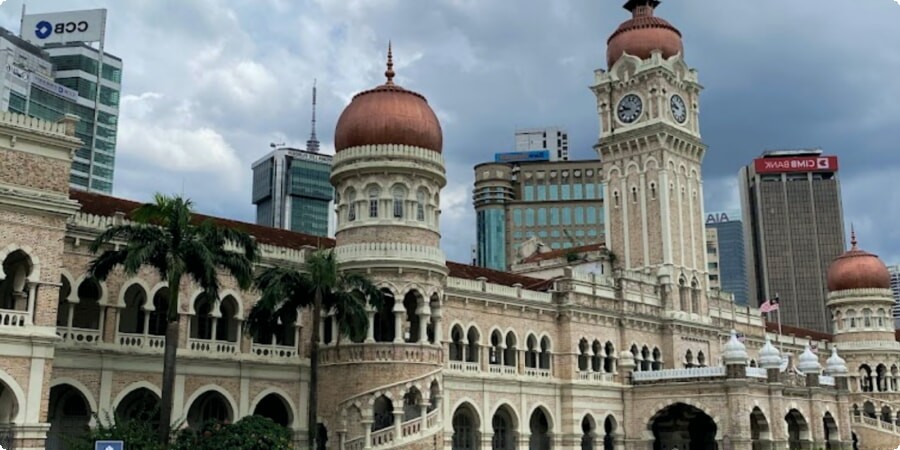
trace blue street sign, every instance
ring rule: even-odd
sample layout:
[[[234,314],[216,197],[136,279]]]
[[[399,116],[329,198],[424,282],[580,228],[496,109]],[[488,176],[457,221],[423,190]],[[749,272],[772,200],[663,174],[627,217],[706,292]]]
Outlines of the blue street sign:
[[[95,450],[124,450],[124,441],[95,441]]]
[[[50,36],[52,32],[53,28],[51,24],[47,21],[41,21],[36,25],[35,34],[39,39],[44,39]]]

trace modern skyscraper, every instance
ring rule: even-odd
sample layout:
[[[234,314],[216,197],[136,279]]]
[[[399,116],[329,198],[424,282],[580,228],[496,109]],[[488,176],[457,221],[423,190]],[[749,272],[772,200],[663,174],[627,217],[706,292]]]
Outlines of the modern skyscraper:
[[[823,156],[821,150],[802,150],[768,151],[739,171],[739,181],[743,219],[746,226],[744,231],[749,285],[749,301],[754,305],[777,294],[781,300],[780,314],[782,323],[808,329],[831,332],[831,322],[824,304],[827,292],[825,275],[831,262],[844,251],[844,231],[837,156]]]
[[[602,171],[599,159],[579,161],[525,161],[514,163],[486,163],[475,166],[475,182],[473,197],[477,218],[477,265],[497,270],[506,270],[525,255],[518,255],[519,245],[533,237],[553,249],[569,248],[604,241],[604,219]]]
[[[710,274],[710,288],[733,294],[735,303],[743,306],[747,305],[748,300],[743,228],[739,213],[707,213],[706,219],[708,267]]]
[[[276,149],[252,164],[253,178],[252,202],[257,206],[257,224],[320,236],[328,236],[329,220],[332,215],[330,203],[334,198],[334,191],[330,181],[332,162],[332,156],[318,153],[319,143],[316,136],[315,124],[316,89],[314,85],[313,96],[312,131],[305,150],[274,145]]]
[[[557,127],[550,127],[546,128],[537,128],[517,130],[515,134],[515,147],[517,152],[522,152],[540,150],[548,150],[551,161],[565,161],[569,159],[568,140],[568,136],[566,131]]]
[[[887,267],[890,274],[890,285],[894,301],[894,305],[892,308],[892,315],[895,328],[900,328],[900,265],[895,265]]]
[[[69,184],[72,188],[110,194],[113,188],[117,129],[123,64],[121,59],[103,50],[106,10],[99,9],[23,16],[21,38],[41,48],[47,55],[53,66],[53,84],[48,84],[47,74],[36,74],[24,99],[15,94],[10,97],[9,110],[56,122],[63,114],[73,114],[79,117],[76,134],[84,142],[84,146],[75,152]],[[72,23],[76,28],[74,32],[56,30],[57,26]],[[99,49],[91,45],[99,41]]]

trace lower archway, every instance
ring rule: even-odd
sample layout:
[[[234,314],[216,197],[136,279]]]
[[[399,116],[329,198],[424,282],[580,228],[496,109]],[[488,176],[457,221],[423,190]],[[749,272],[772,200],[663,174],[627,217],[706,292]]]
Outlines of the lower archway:
[[[617,425],[615,418],[611,415],[606,417],[604,424],[604,435],[603,440],[604,450],[614,450],[615,446],[615,439],[614,435],[616,431]]]
[[[551,446],[550,429],[550,422],[548,417],[542,408],[536,408],[532,414],[529,422],[530,434],[531,432],[529,450],[550,450]]]
[[[290,425],[292,421],[292,416],[290,408],[285,399],[279,395],[274,393],[270,393],[261,399],[254,408],[253,415],[257,416],[266,417],[278,424],[286,427]]]
[[[231,422],[233,415],[232,410],[226,398],[219,392],[212,390],[202,394],[193,401],[188,410],[187,419],[187,423],[190,428],[197,428],[207,421],[213,420],[221,422]]]
[[[518,438],[516,417],[509,406],[502,405],[494,414],[491,420],[491,427],[494,434],[492,440],[492,450],[513,450],[518,446],[517,441]]]
[[[78,389],[68,384],[61,384],[50,389],[48,419],[50,426],[47,438],[46,448],[50,450],[66,450],[70,447],[66,443],[84,434],[89,430],[89,424],[91,416],[91,411],[88,401]]]
[[[148,388],[139,388],[132,391],[121,400],[116,407],[115,414],[117,421],[122,419],[131,420],[149,421],[157,427],[160,419],[160,397]]]
[[[463,404],[457,408],[452,417],[452,426],[453,430],[452,439],[452,450],[473,450],[481,447],[478,441],[478,430],[480,426],[477,413],[469,404]]]
[[[810,433],[808,423],[802,414],[796,409],[791,409],[785,417],[785,422],[787,423],[788,435],[788,445],[789,449],[798,449],[805,448],[810,439]]]
[[[823,425],[826,449],[840,449],[840,441],[839,432],[836,421],[830,412],[826,412],[823,418]]]
[[[753,450],[760,450],[770,448],[771,435],[767,419],[759,407],[755,407],[750,415],[751,438]]]
[[[649,425],[654,437],[653,450],[665,450],[677,448],[683,450],[715,450],[717,447],[715,439],[717,430],[717,426],[711,417],[703,411],[693,406],[682,403],[676,403],[663,409],[651,418]]]

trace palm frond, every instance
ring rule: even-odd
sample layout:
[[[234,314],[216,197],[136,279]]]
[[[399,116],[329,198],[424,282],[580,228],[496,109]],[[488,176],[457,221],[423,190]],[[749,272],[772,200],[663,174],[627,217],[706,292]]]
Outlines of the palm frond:
[[[312,302],[310,283],[307,277],[292,269],[277,267],[265,269],[256,279],[256,286],[261,296],[249,313],[246,323],[248,333],[255,333],[261,330],[271,328],[281,318],[283,323],[290,323],[296,320],[296,311],[301,308],[307,308]]]
[[[365,338],[368,326],[368,317],[366,305],[366,300],[360,292],[356,291],[350,292],[336,292],[328,296],[331,309],[334,313],[333,317],[335,321],[333,325],[338,327],[339,335],[347,337],[354,341],[360,341]]]
[[[215,301],[219,301],[219,291],[220,285],[217,270],[217,264],[216,257],[212,250],[202,240],[194,240],[184,241],[179,249],[184,262],[185,272],[195,280],[202,290]]]
[[[101,281],[106,280],[115,267],[122,264],[128,257],[128,250],[107,250],[90,262],[88,272],[91,276]]]

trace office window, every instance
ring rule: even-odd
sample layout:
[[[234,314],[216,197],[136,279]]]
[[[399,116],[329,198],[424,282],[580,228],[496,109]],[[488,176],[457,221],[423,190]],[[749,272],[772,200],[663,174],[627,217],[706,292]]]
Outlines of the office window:
[[[547,232],[543,230],[541,231],[539,231],[538,236],[541,238],[546,238],[547,236]]]
[[[573,187],[574,191],[574,195],[573,196],[575,200],[579,200],[584,199],[583,184],[579,183],[576,183]]]
[[[558,200],[559,194],[559,186],[554,184],[549,186],[549,200],[554,201]]]
[[[590,237],[596,237],[598,234],[597,230],[592,228],[593,229],[589,229],[587,235]]]
[[[560,223],[560,219],[559,208],[550,208],[550,224],[553,225],[559,225]]]
[[[582,207],[576,207],[575,210],[575,224],[578,225],[583,225],[584,223],[584,208]]]
[[[533,227],[535,224],[535,210],[531,208],[527,208],[525,214],[525,222],[527,227]]]
[[[546,226],[547,224],[547,212],[546,208],[539,208],[538,211],[538,217],[537,221],[539,226]]]
[[[596,187],[593,183],[589,183],[585,185],[585,198],[588,199],[595,199],[596,197],[595,187]]]
[[[514,233],[514,239],[519,240],[523,238],[523,234],[521,231],[517,231],[515,232]]]
[[[585,235],[585,231],[583,230],[576,230],[575,235],[577,237],[584,237]]]
[[[597,222],[597,212],[595,207],[587,207],[586,209],[587,215],[586,220],[587,224],[592,225],[596,224]]]
[[[563,217],[562,218],[562,224],[565,225],[570,225],[572,224],[572,220],[571,213],[572,213],[571,208],[565,207],[567,208],[562,208]]]
[[[550,233],[551,237],[556,238],[562,237],[561,236],[561,234],[559,230],[555,229],[550,231],[552,232]]]
[[[555,242],[551,244],[551,248],[555,250],[557,250],[561,248],[561,246],[559,242]]]
[[[517,227],[521,227],[523,224],[522,214],[522,210],[520,209],[515,209],[513,212],[513,218],[514,226]]]
[[[561,199],[564,200],[570,200],[571,198],[571,186],[566,184],[561,186]]]
[[[543,185],[539,185],[538,187],[537,185],[537,200],[540,201],[546,201],[547,187]]]
[[[526,185],[524,188],[524,201],[533,201],[534,199],[534,186]]]

